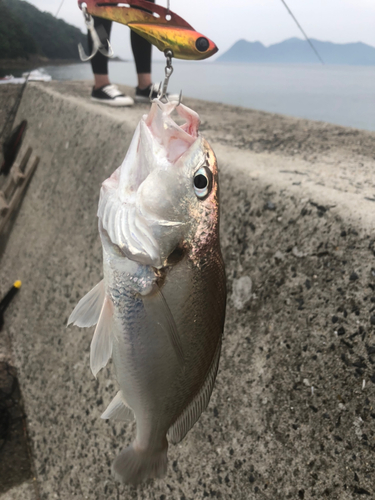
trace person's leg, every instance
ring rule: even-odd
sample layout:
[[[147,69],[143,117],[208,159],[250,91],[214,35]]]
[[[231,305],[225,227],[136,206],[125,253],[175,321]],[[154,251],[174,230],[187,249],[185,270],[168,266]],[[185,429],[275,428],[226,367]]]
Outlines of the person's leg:
[[[138,79],[138,88],[143,89],[149,87],[152,82],[151,79],[151,56],[152,46],[149,42],[139,35],[133,31],[131,31],[131,44],[135,62],[137,75]]]
[[[90,61],[95,80],[94,87],[96,90],[110,84],[108,73],[108,58],[102,54],[98,51],[94,57]],[[95,29],[100,33],[100,29],[104,29],[106,33],[109,41],[112,25],[112,21],[105,19],[100,18],[93,16]],[[88,31],[88,41],[89,51],[91,54],[93,45],[92,39],[90,34]]]
[[[97,102],[111,106],[131,106],[135,103],[132,98],[123,94],[115,85],[111,85],[108,74],[108,58],[98,51],[94,57],[90,60],[95,80],[91,95],[91,99]],[[109,41],[111,31],[112,21],[93,16],[94,20],[94,27],[102,41],[106,36]],[[88,34],[88,41],[90,52],[92,52],[93,43],[90,34]]]
[[[138,79],[138,88],[142,90],[148,88],[152,84],[151,75],[151,56],[152,46],[149,42],[139,35],[131,30],[131,44],[135,62]],[[147,0],[152,3],[155,3],[155,0]]]

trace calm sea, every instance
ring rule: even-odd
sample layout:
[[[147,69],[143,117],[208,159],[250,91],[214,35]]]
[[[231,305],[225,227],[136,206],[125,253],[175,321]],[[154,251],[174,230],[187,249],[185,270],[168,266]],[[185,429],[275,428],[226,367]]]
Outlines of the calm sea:
[[[170,81],[170,92],[177,93],[182,89],[183,95],[211,101],[219,102],[298,117],[328,122],[362,129],[375,130],[375,67],[296,65],[246,64],[223,64],[208,62],[193,62],[175,61],[173,74]],[[90,64],[84,63],[69,66],[45,67],[46,71],[56,80],[84,80],[92,78]],[[134,62],[116,62],[110,61],[109,72],[112,82],[135,86],[136,82]],[[164,62],[153,62],[153,81],[160,81],[164,74]]]

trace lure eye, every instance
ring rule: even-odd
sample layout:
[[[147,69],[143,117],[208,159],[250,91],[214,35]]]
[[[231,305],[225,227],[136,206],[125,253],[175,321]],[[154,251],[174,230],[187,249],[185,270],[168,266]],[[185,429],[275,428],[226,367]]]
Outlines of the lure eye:
[[[195,45],[196,45],[197,50],[200,52],[205,52],[208,50],[209,46],[209,41],[204,37],[199,37],[196,41]]]
[[[194,184],[194,190],[197,197],[201,199],[205,198],[208,194],[211,186],[210,177],[211,172],[206,168],[202,167],[195,173],[193,182]]]

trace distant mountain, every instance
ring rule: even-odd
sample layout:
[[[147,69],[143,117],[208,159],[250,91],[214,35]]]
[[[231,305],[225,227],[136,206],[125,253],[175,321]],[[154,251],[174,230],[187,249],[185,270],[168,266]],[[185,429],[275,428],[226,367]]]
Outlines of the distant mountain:
[[[77,28],[70,25],[61,19],[57,19],[52,15],[46,12],[42,12],[32,5],[24,1],[18,0],[0,0],[0,59],[28,58],[31,54],[37,54],[52,59],[79,59],[77,46],[81,41],[86,47],[86,36]]]
[[[243,39],[238,41],[227,51],[216,60],[216,62],[264,63],[319,63],[319,60],[312,50],[307,41],[296,38],[291,38],[282,42],[265,47],[261,42],[249,42]],[[375,48],[360,42],[344,44],[337,44],[330,42],[323,42],[312,38],[312,42],[326,64],[361,65],[375,65]]]

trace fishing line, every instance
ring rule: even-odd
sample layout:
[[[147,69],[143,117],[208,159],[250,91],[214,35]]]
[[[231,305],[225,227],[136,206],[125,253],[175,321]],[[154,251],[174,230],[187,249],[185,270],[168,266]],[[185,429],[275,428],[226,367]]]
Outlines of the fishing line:
[[[295,22],[312,49],[315,53],[320,61],[323,65],[325,64],[323,60],[315,47],[304,31],[302,27],[288,6],[285,1],[286,0],[281,0],[284,5]]]
[[[55,19],[56,18],[60,11],[62,6],[63,6],[65,0],[62,0],[57,11],[55,15]]]

